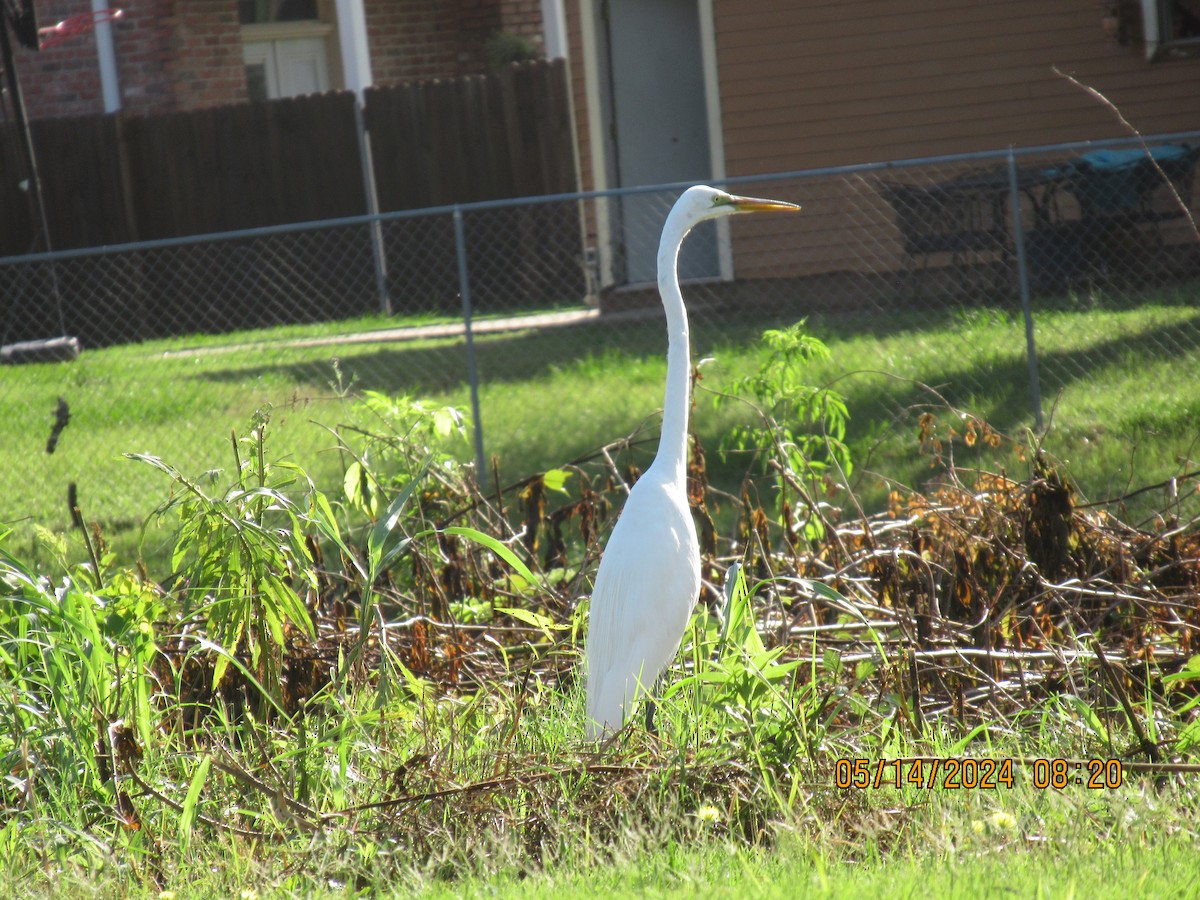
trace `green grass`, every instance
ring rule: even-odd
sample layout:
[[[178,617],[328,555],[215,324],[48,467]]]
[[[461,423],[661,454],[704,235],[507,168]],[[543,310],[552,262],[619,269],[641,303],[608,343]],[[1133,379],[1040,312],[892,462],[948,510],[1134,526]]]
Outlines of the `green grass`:
[[[27,366],[0,371],[0,414],[6,423],[1,480],[6,519],[67,528],[66,486],[75,482],[86,517],[103,523],[110,540],[128,544],[165,485],[120,457],[125,452],[155,452],[189,473],[228,465],[228,434],[246,429],[256,408],[272,407],[275,441],[324,484],[339,477],[341,465],[325,427],[348,420],[347,393],[365,389],[424,397],[469,409],[464,345],[456,339],[314,347],[292,347],[287,341],[419,322],[371,318],[359,321],[166,341],[88,351],[75,363]],[[1022,472],[1023,431],[1033,426],[1023,324],[1019,316],[993,307],[955,311],[811,317],[808,327],[832,349],[832,361],[812,367],[811,380],[845,393],[851,413],[849,441],[860,470],[852,485],[861,503],[880,509],[891,481],[917,485],[937,474],[916,443],[916,411],[939,408],[942,397],[1015,439],[1000,452],[957,445],[953,462]],[[1197,314],[1182,290],[1129,307],[1091,300],[1037,312],[1043,403],[1050,428],[1044,448],[1064,461],[1085,497],[1105,500],[1189,470],[1195,455],[1200,407],[1184,374],[1197,367]],[[508,482],[590,452],[640,428],[650,441],[635,460],[644,464],[653,450],[665,368],[661,318],[645,321],[478,336],[477,345],[486,454],[499,458],[502,481]],[[734,490],[745,470],[745,460],[722,461],[714,451],[733,424],[753,417],[733,404],[714,410],[711,399],[757,368],[761,330],[791,321],[785,317],[698,317],[692,330],[697,359],[711,357],[698,392],[694,429],[709,451],[710,474],[719,485]],[[53,457],[43,452],[59,395],[70,403],[72,418]],[[1161,506],[1161,493],[1136,498],[1127,514],[1136,520]],[[957,425],[944,409],[937,412],[944,437]]]
[[[1012,789],[962,791],[906,788],[833,790],[832,760],[877,737],[876,726],[856,735],[839,728],[812,765],[798,761],[801,788],[791,804],[743,795],[741,804],[775,803],[780,825],[750,842],[730,821],[730,796],[716,780],[711,794],[679,785],[691,765],[702,782],[706,763],[733,778],[753,763],[753,752],[739,742],[697,756],[682,753],[673,733],[662,748],[633,741],[598,758],[580,744],[578,698],[557,699],[548,688],[535,689],[514,733],[507,730],[516,697],[495,686],[414,716],[411,698],[370,712],[379,699],[367,691],[344,706],[339,721],[310,721],[308,743],[301,747],[282,730],[214,722],[208,729],[218,761],[247,764],[233,741],[269,741],[247,755],[265,760],[246,777],[279,783],[283,797],[302,796],[311,807],[354,805],[395,784],[394,768],[408,766],[400,793],[459,787],[497,775],[498,761],[529,775],[552,768],[565,773],[543,791],[514,777],[489,800],[468,792],[444,805],[432,801],[375,822],[364,812],[312,833],[273,823],[270,800],[215,772],[204,785],[199,813],[214,823],[187,830],[157,798],[138,794],[142,831],[105,828],[111,812],[100,806],[91,811],[90,840],[54,819],[63,814],[44,801],[41,816],[15,816],[0,826],[0,888],[6,896],[160,897],[165,889],[178,896],[665,897],[903,897],[974,898],[1002,893],[1020,896],[1191,897],[1197,891],[1200,797],[1193,775],[1156,786],[1151,779],[1128,774],[1122,789],[1038,789],[1020,767]],[[165,734],[146,746],[139,777],[180,802],[195,768],[196,753],[177,750]],[[1053,755],[1086,748],[1087,740],[1063,737],[1075,720],[1051,716],[1040,744],[1017,739],[974,752],[1001,759],[1020,745]],[[587,778],[570,774],[596,762],[647,769],[644,781],[613,781],[611,801],[599,803]],[[954,756],[953,742],[933,736],[914,744],[902,739],[895,748]],[[294,779],[312,752],[327,771],[311,770],[307,795]],[[273,840],[250,840],[226,828],[279,828]],[[438,782],[453,767],[461,781]],[[450,758],[425,762],[429,750]]]
[[[573,563],[533,588],[478,546],[424,533],[441,509],[462,509],[468,496],[431,478],[394,528],[383,530],[341,495],[341,462],[326,424],[350,421],[385,429],[345,388],[464,399],[461,384],[440,383],[436,362],[462,350],[450,341],[339,348],[340,383],[323,354],[297,347],[166,357],[158,344],[89,353],[78,365],[21,369],[52,401],[68,379],[75,416],[56,455],[39,455],[45,422],[23,424],[37,463],[70,461],[85,496],[145,478],[121,508],[137,524],[172,486],[162,471],[85,449],[96,436],[167,457],[186,473],[233,463],[227,428],[244,430],[253,407],[274,404],[264,446],[239,444],[244,469],[184,486],[162,529],[183,528],[182,578],[167,580],[161,558],[143,575],[125,547],[109,559],[86,558],[78,541],[0,542],[0,892],[6,896],[613,896],[1079,896],[1194,896],[1200,796],[1195,773],[1128,774],[1119,789],[1039,788],[1019,763],[1012,788],[837,787],[837,759],[921,756],[1144,759],[1141,728],[1168,761],[1196,761],[1199,666],[1182,647],[1194,616],[1193,560],[1128,553],[1088,585],[1122,602],[1077,603],[1074,578],[1058,593],[1019,563],[989,569],[981,544],[1016,555],[1021,514],[993,496],[994,535],[982,514],[935,518],[849,546],[854,561],[822,583],[842,605],[818,605],[796,580],[757,593],[752,620],[731,618],[727,645],[715,620],[700,610],[660,703],[658,737],[632,727],[601,751],[584,742],[578,637],[597,545],[571,547]],[[931,472],[915,436],[915,412],[936,409],[944,457],[1024,467],[1013,443],[986,452],[963,442],[964,422],[913,381],[918,378],[1009,431],[1024,423],[1019,324],[985,310],[921,329],[899,317],[867,333],[834,318],[811,322],[833,353],[812,375],[845,391],[855,418],[858,494],[883,499],[877,480]],[[560,463],[630,431],[661,401],[660,323],[480,338],[489,447],[505,449],[507,477]],[[1032,647],[1078,646],[1080,632],[1098,633],[1124,668],[1107,684],[1094,664],[1030,657],[990,677],[956,661],[915,660],[916,585],[940,583],[949,616],[950,582],[899,572],[908,553],[935,576],[955,567],[933,538],[959,534],[976,572],[957,581],[969,593],[989,584],[1037,629]],[[1187,312],[1168,304],[1137,310],[1066,310],[1046,317],[1063,332],[1064,353],[1090,361],[1088,390],[1059,404],[1064,432],[1078,404],[1096,442],[1135,430],[1186,437],[1187,384],[1148,403],[1152,353],[1115,354],[1101,345],[1178,327]],[[720,360],[706,371],[696,424],[709,450],[744,412],[709,399],[759,366],[758,323],[697,327],[697,346]],[[425,456],[408,425],[368,446],[388,503],[398,488],[387,451]],[[507,522],[481,503],[467,520],[507,540],[535,506],[507,498]],[[354,665],[356,605],[395,623],[381,653],[377,630]],[[299,478],[285,496],[286,461],[301,461],[328,495],[324,506]],[[937,624],[945,647],[978,645],[973,630],[947,618]],[[381,576],[373,561],[403,535],[411,548]],[[774,644],[782,616],[810,628],[811,636]],[[1118,534],[1081,526],[1074,538],[1098,551]],[[733,486],[745,464],[710,455],[717,476]],[[955,686],[986,689],[966,712],[955,709]],[[214,691],[211,679],[222,658],[239,675]],[[805,574],[789,552],[769,560],[782,574]],[[438,612],[436,603],[453,576],[467,585]],[[301,602],[321,628],[315,636],[296,624]],[[22,416],[17,390],[7,391],[5,416]],[[996,632],[1016,627],[998,604]],[[924,693],[925,719],[913,709],[913,688]],[[900,593],[886,594],[885,562]],[[581,335],[594,352],[578,360]],[[1192,530],[1178,537],[1187,558]],[[324,543],[323,564],[307,554]]]
[[[997,831],[988,818],[968,821],[952,813],[945,829],[931,832],[943,846],[893,857],[875,856],[862,861],[832,862],[823,859],[820,848],[797,839],[785,839],[777,849],[759,850],[708,841],[627,855],[602,865],[580,861],[551,872],[519,873],[446,882],[418,879],[361,883],[367,896],[440,898],[643,897],[784,898],[802,896],[823,900],[937,897],[946,900],[970,900],[999,894],[1022,897],[1136,897],[1187,898],[1200,889],[1195,870],[1196,842],[1176,836],[1144,835],[1131,839],[1057,822],[1032,834],[1021,828]],[[187,880],[170,881],[178,897],[211,896],[300,896],[317,898],[354,896],[352,885],[343,886],[336,873],[325,883],[300,876],[282,880],[278,875],[292,860],[264,847],[233,845],[209,860],[198,854]],[[159,889],[133,889],[112,873],[86,878],[68,878],[56,888],[29,880],[1,885],[7,896],[159,897]],[[984,838],[973,832],[976,825],[984,825]],[[862,841],[869,852],[873,843],[868,836]],[[965,833],[946,833],[951,828],[965,829]]]

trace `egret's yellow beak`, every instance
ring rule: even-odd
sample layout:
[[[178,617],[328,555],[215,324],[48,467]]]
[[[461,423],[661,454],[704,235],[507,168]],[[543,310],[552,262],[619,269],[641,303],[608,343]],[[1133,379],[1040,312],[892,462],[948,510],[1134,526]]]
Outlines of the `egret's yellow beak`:
[[[731,196],[733,206],[737,212],[796,212],[802,208],[798,205],[782,201],[735,196]]]

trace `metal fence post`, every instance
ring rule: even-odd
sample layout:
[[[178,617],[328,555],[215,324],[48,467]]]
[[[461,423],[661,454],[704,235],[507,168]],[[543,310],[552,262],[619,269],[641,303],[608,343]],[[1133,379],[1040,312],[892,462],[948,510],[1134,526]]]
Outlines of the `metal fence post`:
[[[372,218],[368,226],[376,288],[381,313],[390,316],[393,312],[387,279],[387,261],[382,232],[370,140],[366,127],[364,110],[362,100],[356,97],[354,106],[355,120],[359,149],[366,210],[368,215]]]
[[[6,9],[0,16],[0,49],[7,86],[11,99],[28,181],[28,191],[33,199],[37,222],[46,253],[53,251],[44,193],[34,145],[15,63],[9,34]],[[61,336],[66,337],[66,325],[63,304],[55,262],[51,260],[49,264],[51,287],[57,313]]]
[[[1043,426],[1043,418],[1033,317],[1031,309],[1029,275],[1023,226],[1015,155],[1010,145],[1007,156],[1013,229],[1014,248],[1016,257],[1019,288],[1025,327],[1027,359],[1030,381],[1031,398],[1036,427],[1040,431]]]
[[[477,482],[482,487],[485,482],[483,430],[479,399],[479,387],[472,326],[472,312],[465,237],[462,210],[460,206],[456,204],[453,209],[453,220],[456,252],[466,347],[468,377],[470,389]]]

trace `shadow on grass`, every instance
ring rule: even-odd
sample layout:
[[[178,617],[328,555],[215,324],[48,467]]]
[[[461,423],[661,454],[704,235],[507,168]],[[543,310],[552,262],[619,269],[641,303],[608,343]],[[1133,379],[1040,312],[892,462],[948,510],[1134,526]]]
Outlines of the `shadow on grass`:
[[[947,358],[941,366],[924,370],[920,384],[889,378],[883,386],[860,387],[851,380],[838,387],[858,408],[903,409],[928,404],[936,399],[922,385],[932,386],[952,404],[986,416],[992,426],[1003,431],[1029,423],[1033,415],[1030,373],[1024,354],[1003,359],[989,358],[984,364],[961,358]],[[1054,395],[1076,384],[1087,382],[1114,368],[1135,371],[1138,365],[1159,363],[1168,355],[1185,355],[1200,348],[1200,311],[1189,320],[1198,327],[1186,328],[1176,321],[1133,334],[1117,334],[1090,347],[1067,350],[1048,349],[1042,344],[1038,350],[1038,367],[1044,412],[1048,412]]]
[[[369,350],[362,345],[326,346],[303,351],[310,358],[297,361],[295,348],[284,349],[279,361],[206,370],[192,377],[217,382],[238,382],[269,376],[301,384],[327,384],[332,374],[331,360],[336,358],[343,375],[361,389],[416,394],[457,389],[467,384],[467,363],[465,339],[458,337],[381,345]],[[667,340],[662,314],[652,314],[645,319],[590,322],[544,329],[478,335],[473,338],[481,381],[487,383],[527,381],[614,351],[633,357],[664,358]],[[692,343],[696,359],[719,347],[750,346],[758,342],[764,330],[788,326],[804,316],[777,310],[760,316],[747,309],[703,308],[692,313]],[[953,308],[933,311],[905,311],[869,317],[860,313],[826,314],[812,318],[811,330],[826,339],[871,335],[881,339],[947,327],[962,314]],[[260,359],[270,351],[260,350]]]
[[[897,412],[937,402],[925,385],[932,386],[952,405],[975,412],[1004,433],[1026,426],[1033,418],[1029,373],[1021,331],[1013,330],[1021,344],[999,357],[991,347],[956,349],[948,339],[948,352],[920,372],[920,383],[879,374],[840,377],[834,385],[850,401],[852,437],[862,437],[873,421],[895,418]],[[464,389],[467,384],[466,344],[461,338],[417,345],[392,344],[369,350],[325,347],[320,358],[243,366],[199,373],[194,377],[219,382],[234,382],[269,376],[299,384],[328,384],[332,377],[331,359],[336,357],[344,382],[358,389],[419,396]],[[479,336],[474,340],[480,381],[491,386],[539,379],[565,368],[588,366],[601,379],[604,356],[613,352],[633,358],[662,359],[667,344],[662,316],[636,321],[604,322]],[[1116,334],[1088,348],[1056,350],[1040,344],[1038,352],[1044,411],[1059,391],[1091,379],[1114,365],[1129,368],[1162,361],[1166,347],[1182,354],[1200,347],[1200,314],[1184,323],[1165,324],[1133,334]],[[956,326],[992,322],[1013,329],[1020,316],[996,307],[961,307],[927,311],[904,311],[875,315],[824,313],[810,320],[809,329],[828,343],[864,337],[894,341],[911,335],[914,341],[933,330],[945,338]],[[717,348],[754,346],[764,330],[792,323],[796,318],[782,313],[753,319],[740,309],[736,318],[703,309],[693,316],[692,341],[697,360]]]

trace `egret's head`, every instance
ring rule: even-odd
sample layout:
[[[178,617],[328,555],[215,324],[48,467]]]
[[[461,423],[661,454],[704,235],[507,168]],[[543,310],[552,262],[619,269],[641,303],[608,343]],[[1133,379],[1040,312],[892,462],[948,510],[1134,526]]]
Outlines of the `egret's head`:
[[[789,202],[740,196],[731,194],[718,190],[707,188],[706,190],[711,193],[709,202],[714,215],[720,215],[753,212],[795,212],[800,210],[800,206]]]
[[[694,186],[685,191],[676,203],[669,217],[669,221],[673,219],[679,231],[684,234],[692,227],[702,221],[739,213],[760,212],[797,212],[800,208],[797,204],[780,201],[739,196],[707,186]]]

